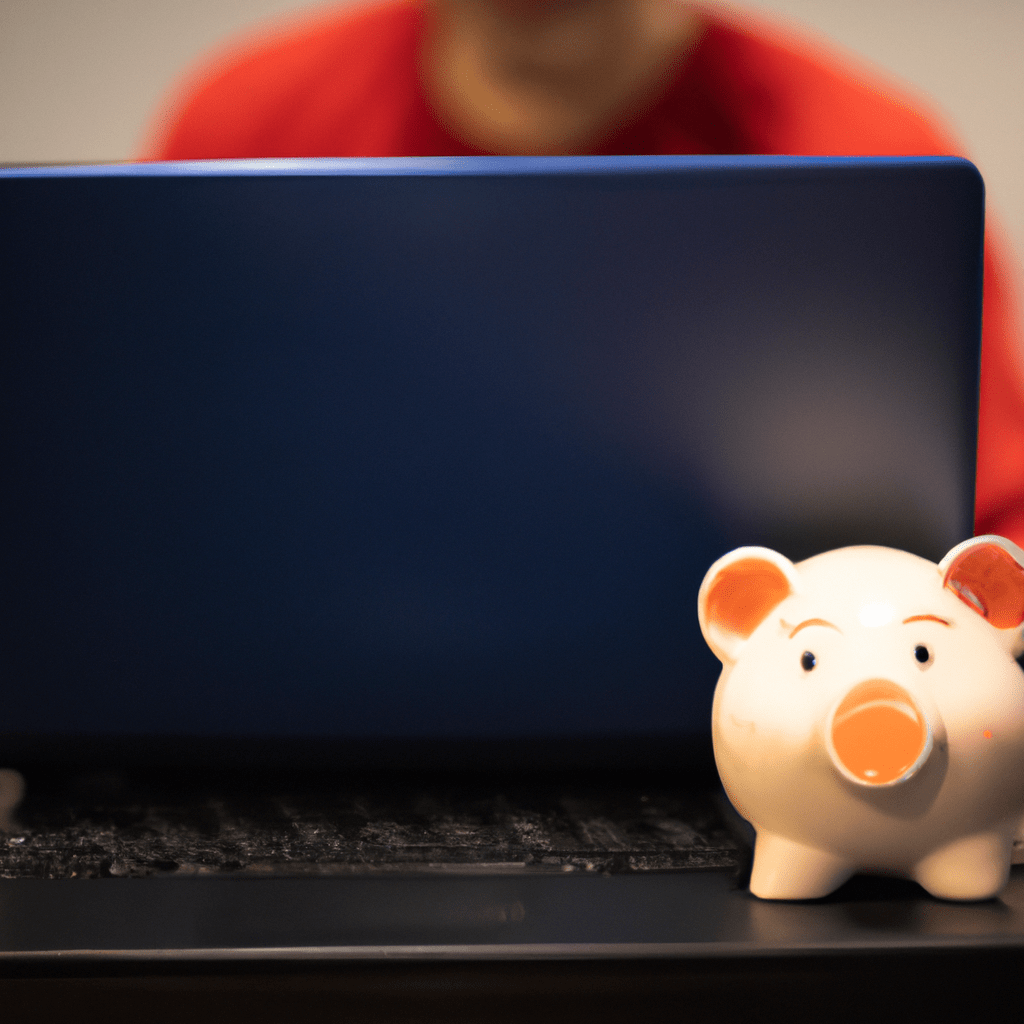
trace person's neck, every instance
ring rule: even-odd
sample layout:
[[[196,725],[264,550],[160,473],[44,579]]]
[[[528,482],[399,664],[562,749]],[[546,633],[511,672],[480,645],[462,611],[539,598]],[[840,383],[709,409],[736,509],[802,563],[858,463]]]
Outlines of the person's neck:
[[[469,145],[489,152],[538,154],[587,152],[659,94],[680,58],[696,41],[703,27],[699,17],[689,6],[670,0],[430,0],[420,67],[428,99],[447,128]]]

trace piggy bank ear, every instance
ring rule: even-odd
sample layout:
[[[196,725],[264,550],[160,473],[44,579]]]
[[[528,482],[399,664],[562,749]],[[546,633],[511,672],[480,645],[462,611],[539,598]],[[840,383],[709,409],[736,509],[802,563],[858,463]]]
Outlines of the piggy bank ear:
[[[953,548],[939,564],[944,586],[952,591],[967,605],[990,622],[996,628],[1006,630],[1018,627],[1024,622],[1024,551],[1011,541],[995,535],[987,535],[971,539]]]
[[[798,590],[798,577],[794,566],[788,559],[772,550],[759,547],[741,547],[727,554],[714,563],[705,576],[698,595],[698,615],[704,638],[722,662],[731,663],[736,660],[743,645],[760,623],[787,597]]]

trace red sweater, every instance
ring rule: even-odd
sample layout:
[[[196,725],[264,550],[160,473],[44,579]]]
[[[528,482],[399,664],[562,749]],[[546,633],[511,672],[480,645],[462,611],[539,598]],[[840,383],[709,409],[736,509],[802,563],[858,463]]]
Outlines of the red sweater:
[[[437,156],[479,154],[448,131],[425,100],[417,69],[423,21],[422,4],[396,0],[368,7],[330,11],[231,50],[205,69],[183,91],[150,156],[156,159],[352,156]],[[613,154],[935,155],[959,153],[956,143],[891,87],[836,53],[783,33],[765,22],[724,17],[712,8],[704,11],[707,28],[658,100],[612,130],[595,152]],[[999,533],[1024,546],[1024,351],[999,243],[990,233],[986,248],[982,376],[977,488],[976,531]]]

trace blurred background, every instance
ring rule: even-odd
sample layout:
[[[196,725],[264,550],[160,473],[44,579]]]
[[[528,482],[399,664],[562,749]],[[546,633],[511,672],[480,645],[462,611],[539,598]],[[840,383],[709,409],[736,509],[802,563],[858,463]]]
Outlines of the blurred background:
[[[224,39],[261,22],[265,24],[320,5],[299,0],[0,0],[0,163],[118,161],[139,153],[156,108],[181,73]],[[1024,0],[750,0],[744,5],[802,25],[808,32],[827,36],[926,97],[960,137],[987,179],[990,207],[1011,236],[1018,258],[1018,282],[1024,241]]]

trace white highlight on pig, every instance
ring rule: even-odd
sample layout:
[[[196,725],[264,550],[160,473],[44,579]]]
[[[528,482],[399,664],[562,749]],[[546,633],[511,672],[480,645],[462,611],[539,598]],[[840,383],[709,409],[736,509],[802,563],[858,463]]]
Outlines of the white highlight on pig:
[[[858,616],[860,624],[866,627],[878,627],[887,625],[895,619],[896,612],[892,605],[882,602],[865,604],[859,611]]]

